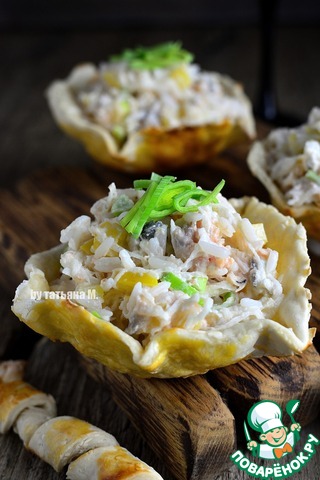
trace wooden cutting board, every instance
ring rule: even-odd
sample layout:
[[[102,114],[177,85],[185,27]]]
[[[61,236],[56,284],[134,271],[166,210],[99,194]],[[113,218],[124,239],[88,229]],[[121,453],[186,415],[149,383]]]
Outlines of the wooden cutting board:
[[[312,346],[303,355],[281,358],[272,357],[240,362],[235,365],[214,371],[204,376],[196,376],[188,379],[164,380],[155,379],[149,380],[139,379],[109,371],[105,373],[90,361],[84,362],[86,370],[109,389],[117,405],[124,411],[155,453],[162,461],[175,478],[183,480],[208,480],[231,467],[230,455],[237,447],[245,444],[242,424],[250,407],[258,400],[265,399],[277,401],[284,408],[287,401],[296,398],[302,401],[296,418],[303,426],[313,421],[318,414],[320,402],[320,357],[316,348]],[[107,170],[93,163],[88,169],[59,168],[40,171],[21,181],[13,189],[0,191],[0,236],[1,244],[0,267],[6,274],[1,276],[2,291],[13,297],[15,287],[24,278],[23,264],[31,253],[50,248],[58,243],[60,230],[79,214],[87,214],[93,202],[106,194],[108,185],[113,181],[120,187],[131,186],[133,178]],[[226,179],[225,197],[255,195],[266,202],[269,197],[261,186],[250,174],[245,163],[246,148],[238,148],[204,166],[176,173],[179,178],[191,178],[204,188],[210,189],[222,178]],[[312,255],[312,274],[308,284],[313,294],[312,325],[320,325],[320,301],[317,293],[320,283],[320,258]],[[13,352],[16,357],[25,350],[25,326],[16,324],[12,329],[12,339],[3,353],[7,358]],[[29,334],[30,349],[36,337]],[[38,355],[43,355],[43,351],[37,349]],[[83,398],[84,402],[90,402],[90,398]]]

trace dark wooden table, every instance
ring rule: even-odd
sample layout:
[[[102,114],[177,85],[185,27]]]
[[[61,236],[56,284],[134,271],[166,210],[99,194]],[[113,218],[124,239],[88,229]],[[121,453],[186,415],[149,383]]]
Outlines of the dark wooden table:
[[[174,480],[161,460],[157,458],[112,399],[108,389],[92,380],[80,365],[79,358],[72,348],[37,338],[15,318],[10,309],[15,287],[23,278],[23,264],[30,253],[51,247],[57,243],[60,231],[74,216],[88,212],[92,201],[102,195],[111,179],[121,186],[128,186],[133,178],[114,172],[107,171],[92,163],[80,146],[66,137],[55,127],[47,108],[43,92],[52,79],[66,75],[73,65],[84,60],[98,61],[128,45],[141,43],[141,32],[132,31],[122,32],[112,31],[107,33],[81,33],[19,34],[9,34],[5,36],[6,47],[0,45],[2,56],[2,75],[0,79],[1,160],[0,263],[2,274],[0,278],[0,358],[28,358],[27,380],[37,387],[53,394],[57,400],[59,414],[70,414],[84,419],[105,429],[114,435],[122,445],[158,470],[166,480]],[[184,178],[195,178],[202,187],[210,189],[222,175],[227,179],[226,196],[258,195],[262,200],[268,200],[267,194],[249,173],[244,162],[247,146],[235,154],[231,153],[220,159],[218,171],[212,164],[183,172]],[[0,478],[4,480],[34,480],[45,478],[52,480],[65,479],[65,473],[58,474],[24,449],[17,435],[12,432],[0,438]],[[196,31],[156,31],[146,34],[147,43],[153,43],[170,38],[179,38],[202,59],[210,64],[210,45],[218,48],[220,40],[229,41],[222,32]],[[311,480],[319,478],[320,464],[320,451],[296,477]],[[47,212],[37,192],[46,189],[57,198],[57,211]],[[230,461],[229,470],[217,478],[221,480],[232,480],[250,478],[235,468]],[[81,178],[91,177],[97,189],[90,195],[81,190]],[[320,438],[320,418],[303,430],[303,440],[309,432]],[[320,284],[316,275],[313,279],[313,289]],[[46,225],[46,235],[39,235],[42,225]],[[268,129],[261,125],[260,132],[262,136]],[[319,321],[319,312],[314,312],[314,321]],[[64,177],[57,187],[54,180]],[[22,204],[24,208],[24,216],[19,215]],[[315,264],[319,265],[319,259],[312,257]],[[243,183],[234,180],[243,177]],[[16,200],[19,209],[13,208]],[[49,218],[55,214],[55,222]],[[77,178],[80,188],[76,189]]]

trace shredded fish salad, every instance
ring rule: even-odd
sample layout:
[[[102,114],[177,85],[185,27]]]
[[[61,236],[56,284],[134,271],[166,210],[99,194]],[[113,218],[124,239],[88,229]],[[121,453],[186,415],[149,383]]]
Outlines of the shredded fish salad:
[[[307,123],[297,128],[290,129],[286,128],[278,129],[270,133],[264,143],[267,154],[267,168],[271,177],[278,185],[284,194],[288,205],[297,207],[308,204],[314,204],[320,207],[320,108],[313,108],[309,115]]]
[[[61,276],[50,285],[52,290],[85,292],[94,289],[96,293],[96,299],[80,298],[75,303],[82,305],[94,315],[117,326],[143,343],[159,332],[173,327],[191,330],[226,329],[245,319],[271,318],[283,298],[281,282],[277,274],[278,253],[265,246],[267,240],[263,224],[253,224],[246,218],[242,218],[229,201],[219,193],[223,185],[223,181],[211,192],[202,189],[189,180],[178,181],[173,177],[152,174],[151,180],[137,180],[132,188],[118,189],[113,182],[109,187],[109,194],[94,204],[91,210],[93,217],[80,216],[61,232],[61,242],[65,245],[60,259],[61,265]]]
[[[192,126],[211,123],[220,123],[227,119],[234,121],[243,117],[250,107],[236,97],[235,92],[242,93],[242,87],[226,76],[215,73],[201,71],[198,65],[191,63],[193,57],[176,43],[169,43],[147,49],[126,50],[122,55],[113,58],[108,62],[101,63],[85,85],[73,85],[74,97],[85,113],[96,122],[109,130],[118,144],[122,145],[130,134],[149,128],[159,128],[167,130],[187,126]]]

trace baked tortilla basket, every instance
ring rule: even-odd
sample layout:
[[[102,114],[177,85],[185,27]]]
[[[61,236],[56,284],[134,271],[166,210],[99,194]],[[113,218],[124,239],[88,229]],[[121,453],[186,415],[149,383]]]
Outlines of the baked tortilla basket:
[[[263,225],[267,241],[264,252],[272,249],[278,252],[277,281],[281,283],[282,292],[272,316],[252,315],[250,299],[247,307],[242,308],[241,313],[246,312],[241,321],[236,322],[236,318],[228,318],[230,327],[223,325],[203,328],[198,324],[188,327],[187,323],[194,320],[192,314],[184,325],[180,319],[193,309],[196,315],[201,315],[201,309],[205,305],[195,296],[191,296],[184,282],[176,286],[167,274],[165,283],[156,281],[135,266],[131,272],[126,262],[127,270],[106,297],[113,309],[111,321],[107,321],[91,309],[67,298],[35,298],[34,292],[52,291],[61,275],[61,258],[66,259],[66,243],[62,244],[50,250],[33,255],[28,261],[25,268],[28,278],[17,289],[13,305],[13,312],[30,328],[54,341],[69,342],[86,358],[95,360],[100,364],[117,371],[143,377],[185,377],[206,372],[210,370],[232,364],[244,359],[267,355],[279,356],[300,353],[311,344],[314,331],[308,327],[311,307],[309,290],[304,286],[311,269],[306,244],[306,233],[303,226],[297,224],[292,218],[284,216],[273,207],[260,202],[255,198],[244,198],[230,201],[235,211],[254,225]],[[168,289],[171,280],[173,285],[168,294],[186,302],[176,312],[176,324],[170,324],[141,340],[141,336],[126,332],[120,317],[121,303],[113,304],[121,288],[125,291],[140,288],[140,295],[147,295],[161,284]],[[141,282],[147,284],[144,291],[140,285],[129,285],[134,275],[140,275]],[[88,227],[83,227],[80,234],[69,238],[69,242],[83,242],[82,234]],[[119,255],[123,261],[128,262],[126,248],[121,247]],[[127,305],[129,313],[136,308],[138,300],[132,300]],[[157,326],[155,316],[148,318],[143,317],[146,322]],[[218,194],[221,209],[229,202]],[[101,213],[101,206],[107,207],[105,198],[94,211]],[[77,222],[89,224],[89,217],[80,217]],[[121,261],[112,257],[104,257],[101,262]],[[79,250],[88,249],[89,244],[87,239]],[[173,288],[185,289],[186,294]],[[122,300],[129,297],[123,294]],[[148,240],[144,240],[143,249]]]
[[[268,192],[272,202],[282,214],[292,216],[297,222],[301,222],[307,230],[309,236],[320,242],[320,209],[319,202],[320,194],[319,186],[320,178],[319,174],[320,156],[320,108],[314,107],[310,112],[308,122],[296,128],[280,128],[272,131],[263,141],[255,142],[251,148],[247,160],[248,165],[253,175],[259,179]],[[274,157],[277,161],[276,168],[283,173],[286,163],[292,159],[291,173],[286,172],[288,182],[292,183],[288,175],[296,175],[296,183],[300,182],[301,190],[297,191],[298,185],[296,184],[296,192],[302,196],[306,196],[306,201],[294,204],[289,204],[285,192],[277,178],[272,177],[270,170],[270,159],[274,161]],[[279,166],[282,161],[284,167]],[[316,198],[316,203],[312,200]]]
[[[96,121],[96,116],[85,110],[78,100],[76,93],[83,91],[102,78],[96,65],[90,63],[76,66],[66,79],[54,81],[47,90],[47,97],[52,115],[59,127],[70,136],[81,142],[91,157],[100,163],[118,170],[128,172],[150,173],[153,171],[164,172],[206,162],[224,149],[236,143],[246,141],[255,137],[255,126],[250,102],[239,83],[224,75],[215,74],[222,93],[220,101],[229,103],[224,114],[213,121],[180,122],[175,126],[164,127],[153,121],[136,128],[127,134],[126,139],[119,144],[108,127]],[[180,85],[186,74],[184,70],[169,70],[178,78]],[[107,88],[115,88],[113,76],[109,84]],[[121,86],[115,85],[120,95],[123,90]],[[183,89],[190,88],[183,85]],[[181,105],[180,110],[185,108]]]

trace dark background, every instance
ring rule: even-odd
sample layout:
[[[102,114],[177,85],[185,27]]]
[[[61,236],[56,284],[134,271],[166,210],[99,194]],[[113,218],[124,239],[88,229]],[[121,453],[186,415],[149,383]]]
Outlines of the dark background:
[[[259,117],[266,113],[261,107],[261,92],[268,88],[274,94],[270,121],[275,124],[296,124],[304,121],[313,105],[320,105],[320,68],[319,64],[320,28],[320,2],[309,0],[241,0],[198,0],[191,2],[176,0],[156,2],[144,0],[42,1],[6,0],[0,3],[0,173],[0,186],[9,186],[22,176],[36,168],[52,165],[87,165],[90,159],[80,146],[57,129],[48,109],[44,92],[52,80],[65,77],[75,64],[86,61],[99,62],[126,47],[145,45],[171,40],[182,40],[184,47],[195,53],[195,59],[204,69],[216,71],[229,75],[242,83]],[[260,16],[271,30],[271,69],[261,39],[263,29]],[[270,15],[272,5],[276,5],[274,19]]]
[[[164,0],[160,1],[144,0],[51,0],[47,1],[3,0],[0,5],[0,26],[5,29],[16,28],[32,29],[65,28],[82,28],[86,29],[105,28],[141,27],[188,26],[216,27],[223,25],[242,25],[255,24],[259,18],[260,0],[197,0],[193,1],[179,0]],[[318,23],[320,16],[320,2],[313,0],[279,0],[277,3],[278,17],[280,24],[304,23],[313,24]],[[274,0],[270,0],[266,3],[272,4]]]

